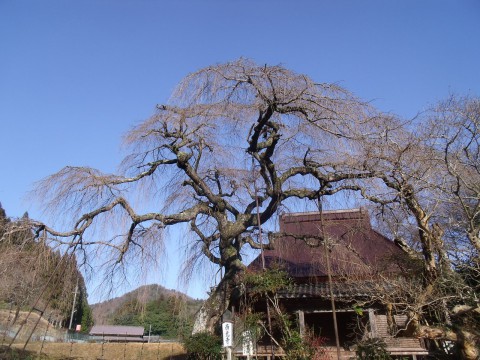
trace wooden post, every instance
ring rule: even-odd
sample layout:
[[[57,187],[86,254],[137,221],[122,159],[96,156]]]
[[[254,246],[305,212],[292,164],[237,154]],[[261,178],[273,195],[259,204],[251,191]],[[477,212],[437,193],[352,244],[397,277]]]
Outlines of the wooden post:
[[[327,273],[329,286],[329,291],[332,310],[332,314],[337,354],[337,359],[340,360],[341,356],[340,344],[336,314],[335,300],[333,290],[333,282],[332,278],[330,262],[328,245],[328,237],[325,232],[323,218],[323,208],[321,200],[319,195],[317,207],[318,206],[320,221],[320,229],[319,233],[320,237],[323,237],[325,253],[325,257],[327,269]]]
[[[378,337],[377,330],[375,315],[373,309],[368,309],[369,321],[371,329],[371,337],[374,338]]]
[[[303,338],[305,334],[305,322],[304,313],[302,310],[298,310],[298,320],[299,324],[300,336]]]
[[[75,289],[74,296],[71,313],[69,325],[69,330],[73,329],[72,328],[73,320],[74,315],[76,311],[75,306],[76,308],[76,300],[78,291],[79,279],[78,277],[77,279],[76,285]]]

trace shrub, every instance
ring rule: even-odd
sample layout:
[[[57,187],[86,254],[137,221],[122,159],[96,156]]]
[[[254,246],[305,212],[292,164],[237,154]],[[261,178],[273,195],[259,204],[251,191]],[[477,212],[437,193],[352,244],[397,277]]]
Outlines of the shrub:
[[[213,335],[209,333],[204,332],[192,335],[188,337],[184,340],[184,345],[188,355],[188,359],[195,360],[221,360],[221,339],[217,336]]]
[[[382,339],[376,338],[372,338],[361,342],[357,344],[356,357],[359,360],[388,360],[392,359],[386,348],[387,348],[386,344]]]
[[[289,337],[284,339],[284,344],[286,355],[285,360],[320,360],[324,358],[325,352],[324,347],[326,338],[317,336],[311,331],[307,330],[303,338],[298,331],[294,330],[289,333]]]

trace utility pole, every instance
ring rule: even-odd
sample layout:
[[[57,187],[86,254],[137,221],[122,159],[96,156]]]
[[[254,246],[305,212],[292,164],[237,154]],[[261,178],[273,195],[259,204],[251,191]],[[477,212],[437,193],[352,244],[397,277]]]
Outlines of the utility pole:
[[[326,234],[323,219],[323,209],[322,202],[319,196],[317,205],[319,210],[320,222],[320,236],[323,237],[324,242],[325,256],[327,271],[329,287],[330,298],[332,310],[333,323],[334,327],[334,331],[336,343],[337,357],[340,360],[341,356],[339,337],[335,303],[333,289],[333,285],[328,245],[328,235]]]
[[[254,186],[255,195],[256,211],[257,222],[258,230],[258,238],[260,246],[261,254],[262,267],[262,271],[265,272],[266,268],[264,253],[263,241],[262,236],[262,230],[260,212],[260,206],[258,194],[258,190],[254,174],[255,170],[254,160],[252,157],[252,179]],[[271,359],[275,359],[275,350],[273,342],[273,336],[271,316],[270,306],[269,301],[265,293],[266,306],[268,326],[271,339],[271,343],[270,347],[271,353]]]
[[[77,278],[76,286],[75,288],[74,297],[73,301],[71,314],[69,326],[69,330],[73,329],[72,328],[73,318],[75,312],[76,300],[78,289],[78,285],[79,279]]]

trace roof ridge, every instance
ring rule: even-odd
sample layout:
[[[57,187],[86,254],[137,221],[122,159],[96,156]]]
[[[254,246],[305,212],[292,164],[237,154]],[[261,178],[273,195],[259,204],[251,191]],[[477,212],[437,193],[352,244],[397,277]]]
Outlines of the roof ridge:
[[[366,213],[366,212],[365,208],[360,207],[362,208],[345,209],[329,210],[323,210],[321,213],[326,214],[331,214],[350,213],[356,213],[354,212],[362,213]],[[308,212],[303,212],[285,213],[280,216],[283,217],[292,217],[308,215],[317,215],[321,212],[317,211],[306,211]]]
[[[312,212],[285,213],[280,216],[280,223],[286,223],[310,221],[317,221],[322,219],[322,216],[325,221],[342,220],[357,220],[366,221],[371,227],[370,221],[370,217],[368,211],[364,208],[356,208],[354,209],[332,210],[328,210],[321,212],[316,211]]]

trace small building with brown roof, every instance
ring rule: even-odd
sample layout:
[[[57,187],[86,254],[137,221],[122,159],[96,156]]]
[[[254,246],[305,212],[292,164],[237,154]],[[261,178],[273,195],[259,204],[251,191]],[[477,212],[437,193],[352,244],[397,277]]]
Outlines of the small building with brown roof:
[[[398,337],[399,332],[391,329],[407,328],[407,320],[405,316],[387,316],[386,307],[374,299],[382,297],[382,293],[389,292],[389,280],[401,276],[404,254],[396,244],[372,228],[368,212],[364,209],[347,210],[285,214],[280,217],[280,231],[271,237],[274,241],[274,250],[265,250],[248,267],[248,271],[261,271],[264,265],[266,269],[276,266],[284,270],[293,281],[292,286],[277,293],[280,305],[287,313],[296,314],[301,334],[308,331],[316,336],[321,337],[328,352],[336,354],[336,336],[334,326],[333,311],[336,318],[341,357],[346,359],[355,355],[353,345],[359,340],[370,338],[381,338],[385,343],[390,354],[404,358],[416,359],[429,354],[420,339],[409,337]],[[257,354],[269,359],[272,345],[267,337],[263,337],[257,346]],[[259,301],[255,306],[258,311],[265,311],[265,302]],[[274,355],[278,356],[282,354],[282,349],[277,348]],[[236,356],[242,356],[238,350]],[[360,328],[353,328],[360,323]]]
[[[144,342],[144,327],[138,326],[130,326],[108,325],[94,325],[91,329],[89,333],[90,337],[95,340],[109,342]]]

